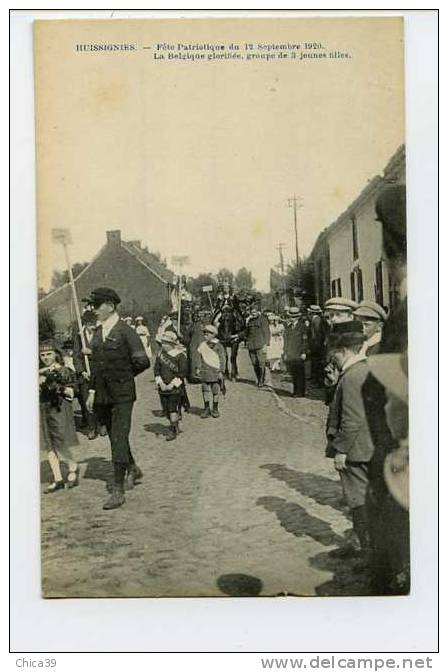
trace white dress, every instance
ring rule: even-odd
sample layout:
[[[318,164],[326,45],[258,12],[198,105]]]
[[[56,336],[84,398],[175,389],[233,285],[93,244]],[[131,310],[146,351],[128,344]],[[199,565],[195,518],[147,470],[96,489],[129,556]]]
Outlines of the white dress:
[[[270,360],[280,359],[282,357],[284,348],[284,339],[283,335],[284,331],[284,324],[270,324],[270,329],[271,337],[269,346],[267,348],[267,359]]]
[[[141,324],[137,326],[136,325],[135,330],[137,334],[140,338],[148,358],[152,358],[152,352],[150,342],[150,334],[148,329],[145,325]]]

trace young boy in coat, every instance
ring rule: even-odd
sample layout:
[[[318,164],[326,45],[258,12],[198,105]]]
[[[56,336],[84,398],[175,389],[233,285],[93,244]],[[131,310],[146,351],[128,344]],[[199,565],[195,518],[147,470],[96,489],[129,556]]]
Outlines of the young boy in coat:
[[[212,325],[206,325],[203,330],[204,340],[197,349],[199,356],[197,375],[202,384],[202,391],[204,403],[204,410],[201,416],[204,420],[209,417],[218,418],[219,414],[218,405],[220,386],[224,378],[226,362],[226,354],[223,346],[217,338],[217,329]],[[212,395],[213,403],[213,407],[210,411],[210,395]]]
[[[166,441],[171,441],[176,439],[179,433],[180,406],[184,387],[184,380],[188,372],[188,363],[185,348],[179,345],[177,335],[171,331],[165,331],[160,337],[161,349],[156,358],[154,366],[155,381],[160,396],[163,409],[170,422],[170,433],[167,437]]]
[[[362,396],[362,387],[369,373],[366,356],[362,351],[362,346],[365,339],[362,322],[354,320],[333,325],[329,339],[330,357],[339,369],[339,378],[330,408],[327,430],[328,445],[326,456],[334,458],[334,466],[339,473],[345,499],[352,515],[354,532],[359,543],[359,548],[349,545],[331,552],[332,557],[361,556],[360,566],[369,561],[370,549],[366,503],[367,490],[369,483],[369,465],[372,458],[374,449],[369,429]]]

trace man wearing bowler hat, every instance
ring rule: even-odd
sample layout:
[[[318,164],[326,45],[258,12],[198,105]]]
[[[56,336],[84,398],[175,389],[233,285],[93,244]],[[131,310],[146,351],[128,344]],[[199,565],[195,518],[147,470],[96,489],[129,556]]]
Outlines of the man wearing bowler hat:
[[[324,370],[324,385],[326,389],[326,404],[331,403],[339,375],[338,369],[328,356],[328,339],[335,325],[353,320],[353,311],[358,308],[358,304],[353,300],[343,297],[332,297],[326,301],[324,308],[324,312],[327,323],[328,329],[325,346],[326,352]]]
[[[334,458],[334,465],[340,476],[345,499],[352,515],[354,532],[359,543],[355,546],[351,544],[330,552],[333,557],[361,556],[360,569],[370,561],[370,543],[366,502],[369,479],[369,464],[373,456],[374,448],[370,433],[362,397],[362,387],[369,373],[366,356],[362,351],[362,344],[366,340],[361,322],[353,321],[335,324],[329,337],[329,350],[331,358],[338,367],[340,374],[334,397],[331,404],[327,427],[327,436],[328,442],[326,456]]]
[[[127,487],[132,488],[135,482],[141,479],[143,474],[134,461],[129,442],[133,406],[136,399],[136,393],[134,377],[149,367],[150,363],[139,337],[131,327],[121,320],[116,310],[120,298],[113,288],[101,287],[92,291],[90,297],[86,300],[96,314],[98,325],[91,343],[91,351],[92,373],[86,406],[90,412],[95,408],[107,428],[111,444],[112,458],[114,470],[114,481],[110,498],[104,504],[103,508],[107,510],[120,507],[125,501],[124,493],[125,479],[127,474]]]
[[[293,386],[293,397],[304,397],[306,390],[306,383],[305,362],[307,358],[309,344],[308,343],[308,329],[300,314],[300,308],[293,306],[288,309],[287,313],[289,318],[286,324],[284,334],[284,353],[283,355],[288,372],[290,374]]]
[[[362,301],[357,309],[353,313],[354,318],[362,322],[364,333],[366,340],[363,346],[363,351],[367,356],[379,354],[381,348],[382,332],[384,324],[387,319],[387,314],[383,307],[375,302],[371,301]]]

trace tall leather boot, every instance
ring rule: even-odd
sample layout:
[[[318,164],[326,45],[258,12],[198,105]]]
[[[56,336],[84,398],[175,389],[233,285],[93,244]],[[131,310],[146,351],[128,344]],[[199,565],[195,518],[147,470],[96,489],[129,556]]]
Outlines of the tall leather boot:
[[[125,503],[124,488],[124,484],[127,467],[127,463],[115,462],[113,463],[114,469],[114,481],[111,494],[109,498],[103,506],[103,510],[112,510],[120,507]]]

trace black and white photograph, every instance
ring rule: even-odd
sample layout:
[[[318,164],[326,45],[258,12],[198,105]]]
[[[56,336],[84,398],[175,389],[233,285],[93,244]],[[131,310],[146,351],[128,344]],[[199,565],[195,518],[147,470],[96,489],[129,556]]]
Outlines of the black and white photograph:
[[[401,17],[110,21],[36,21],[34,25],[37,170],[40,457],[42,591],[44,598],[105,597],[405,596],[413,583],[409,543],[406,180],[406,141],[404,119],[404,31]]]

